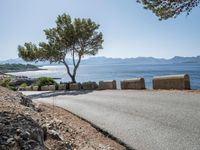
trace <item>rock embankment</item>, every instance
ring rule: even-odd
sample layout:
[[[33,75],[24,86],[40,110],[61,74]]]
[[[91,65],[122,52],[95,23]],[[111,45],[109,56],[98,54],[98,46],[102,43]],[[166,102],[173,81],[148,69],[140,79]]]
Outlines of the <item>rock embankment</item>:
[[[45,149],[44,142],[44,134],[43,130],[32,118],[21,114],[17,114],[9,112],[0,112],[0,149],[3,150],[14,149],[12,148],[19,149],[28,150],[32,149],[33,150],[43,150]]]
[[[67,111],[57,107],[50,105],[38,103],[33,104],[31,100],[20,93],[12,91],[2,87],[0,87],[0,150],[41,150],[45,149],[50,150],[124,150],[125,148],[121,145],[103,134],[96,129],[90,124],[82,120],[76,116]]]

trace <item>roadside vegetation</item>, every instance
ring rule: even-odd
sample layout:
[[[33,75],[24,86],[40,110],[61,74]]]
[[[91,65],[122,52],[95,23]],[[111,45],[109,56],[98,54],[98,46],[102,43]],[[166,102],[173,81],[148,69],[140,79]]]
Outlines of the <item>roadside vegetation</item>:
[[[35,86],[40,86],[38,87],[49,85],[57,85],[57,83],[53,78],[47,77],[41,77],[37,79],[33,84]]]
[[[14,91],[17,91],[19,89],[15,86],[14,86],[11,84],[12,78],[11,76],[7,76],[7,77],[1,80],[0,81],[0,86],[7,88]]]
[[[12,82],[20,82],[18,81],[13,81],[17,79],[14,78],[16,77],[8,76],[2,79],[0,79],[0,86],[5,87],[12,90],[16,91],[17,90],[24,90],[28,87],[38,86],[38,87],[40,90],[42,86],[55,85],[57,90],[58,86],[58,84],[53,78],[47,77],[41,77],[32,82],[32,84],[28,84],[28,81],[26,84],[25,80],[22,84],[18,85],[17,85]],[[19,80],[22,78],[18,79]],[[23,81],[23,78],[22,79]]]
[[[0,86],[8,88],[10,88],[10,81],[13,79],[10,77],[8,77],[2,80],[0,80]]]

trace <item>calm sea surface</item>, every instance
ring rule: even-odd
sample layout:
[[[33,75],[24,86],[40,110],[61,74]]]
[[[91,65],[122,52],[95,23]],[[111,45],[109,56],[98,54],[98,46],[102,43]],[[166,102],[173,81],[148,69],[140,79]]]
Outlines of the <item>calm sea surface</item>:
[[[120,80],[133,78],[140,77],[144,77],[146,82],[146,87],[151,89],[152,85],[152,80],[153,76],[163,75],[188,73],[190,75],[191,83],[191,87],[194,89],[200,89],[200,64],[172,64],[152,65],[149,64],[145,65],[105,65],[107,66],[101,65],[81,65],[77,73],[77,82],[92,81],[108,80],[115,79],[117,82],[119,88],[119,84]],[[32,71],[13,73],[10,74],[17,75],[21,75],[36,78],[34,77],[49,76],[47,77],[61,78],[61,80],[57,80],[58,82],[61,81],[68,81],[70,80],[67,74],[66,70],[64,66],[60,65],[61,66],[45,66],[40,68],[48,70]]]

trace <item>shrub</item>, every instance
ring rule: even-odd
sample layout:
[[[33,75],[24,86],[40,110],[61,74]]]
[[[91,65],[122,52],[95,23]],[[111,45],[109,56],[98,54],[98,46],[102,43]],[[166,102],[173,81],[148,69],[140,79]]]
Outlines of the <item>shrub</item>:
[[[5,78],[5,79],[0,81],[0,86],[1,86],[5,87],[10,88],[9,83],[10,85],[10,81],[13,79],[10,77],[9,77]]]
[[[21,89],[25,89],[28,85],[25,83],[21,84],[20,87]]]
[[[38,87],[49,85],[56,85],[57,87],[57,83],[54,79],[47,77],[43,77],[39,78],[35,81],[34,86],[40,86]]]

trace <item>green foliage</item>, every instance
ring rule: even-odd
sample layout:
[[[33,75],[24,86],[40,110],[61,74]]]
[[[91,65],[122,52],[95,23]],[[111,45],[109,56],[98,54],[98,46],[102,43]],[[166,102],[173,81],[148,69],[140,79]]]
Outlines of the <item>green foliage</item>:
[[[188,15],[193,8],[198,6],[200,2],[200,0],[138,0],[136,1],[143,4],[145,9],[148,9],[152,11],[155,15],[159,17],[160,20],[165,20],[174,17],[174,18],[178,16],[181,13],[186,12]]]
[[[40,78],[39,78],[35,81],[34,86],[40,86],[38,87],[49,85],[57,85],[57,83],[54,79],[47,77],[42,77]]]
[[[7,77],[6,79],[2,80],[0,80],[0,86],[7,87],[5,88],[10,88],[10,85],[9,84],[12,79],[11,77]]]
[[[82,19],[78,18],[73,21],[69,15],[64,14],[58,16],[56,22],[56,27],[44,30],[46,36],[47,42],[40,42],[38,46],[32,43],[25,43],[24,46],[18,46],[19,56],[26,61],[46,61],[62,63],[66,66],[67,72],[71,78],[72,82],[76,82],[75,78],[77,70],[81,61],[81,58],[87,55],[96,55],[99,49],[102,49],[103,37],[102,33],[98,31],[99,25],[89,19]],[[73,69],[71,73],[68,65],[66,61],[66,55],[71,55],[73,62]]]
[[[28,85],[25,83],[21,84],[20,87],[21,89],[25,89]]]
[[[0,70],[2,73],[11,72],[22,71],[33,70],[37,70],[38,68],[38,67],[33,65],[27,64],[28,65],[18,64],[4,64],[0,65]]]

